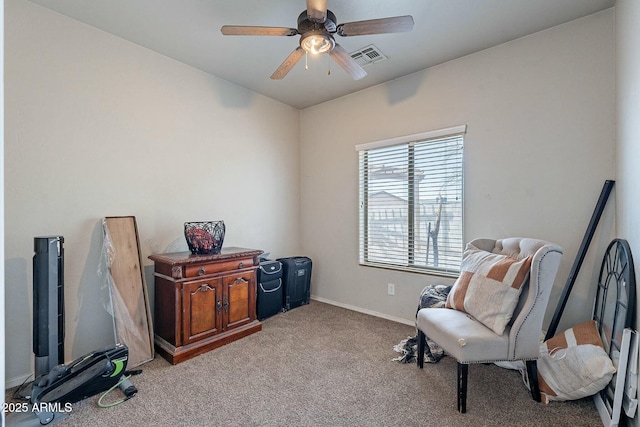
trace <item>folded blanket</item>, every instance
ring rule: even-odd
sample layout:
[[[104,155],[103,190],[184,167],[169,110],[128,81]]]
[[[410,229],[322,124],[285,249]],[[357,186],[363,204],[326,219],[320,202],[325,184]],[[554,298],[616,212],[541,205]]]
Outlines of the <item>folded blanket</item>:
[[[423,308],[440,308],[444,307],[449,292],[452,286],[436,285],[427,285],[421,293],[419,304],[416,313],[416,317],[418,311]],[[416,327],[416,335],[412,337],[407,337],[394,347],[394,350],[402,355],[392,360],[402,363],[414,363],[416,358],[418,339],[418,332]],[[437,363],[444,355],[444,350],[427,336],[427,344],[425,347],[425,361],[429,363]]]

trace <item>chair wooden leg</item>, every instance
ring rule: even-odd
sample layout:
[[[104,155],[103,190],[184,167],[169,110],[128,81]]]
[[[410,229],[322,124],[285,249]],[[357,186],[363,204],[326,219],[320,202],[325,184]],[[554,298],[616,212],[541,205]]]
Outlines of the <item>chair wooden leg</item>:
[[[424,333],[420,330],[418,328],[418,333],[417,364],[420,369],[424,368],[423,367],[424,361],[424,353],[426,342],[426,337]]]
[[[458,374],[457,391],[458,409],[461,414],[466,412],[467,383],[468,371],[468,364],[457,363],[457,368]]]
[[[538,381],[537,366],[537,360],[526,360],[527,375],[531,391],[532,397],[536,402],[540,402],[541,398]]]

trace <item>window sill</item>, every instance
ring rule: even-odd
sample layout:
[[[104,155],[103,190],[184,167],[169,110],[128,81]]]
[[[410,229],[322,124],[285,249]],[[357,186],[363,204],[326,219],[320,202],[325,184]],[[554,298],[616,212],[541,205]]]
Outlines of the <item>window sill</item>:
[[[441,277],[454,278],[458,278],[460,271],[449,271],[423,267],[402,266],[390,264],[370,262],[359,262],[359,265],[365,267],[381,268],[382,269],[399,271],[411,273],[416,273],[426,275]]]

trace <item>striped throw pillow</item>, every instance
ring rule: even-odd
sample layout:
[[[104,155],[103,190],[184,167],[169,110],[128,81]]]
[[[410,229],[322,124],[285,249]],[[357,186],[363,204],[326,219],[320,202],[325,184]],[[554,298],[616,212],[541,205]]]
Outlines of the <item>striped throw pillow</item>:
[[[505,328],[511,319],[521,293],[523,285],[528,276],[531,264],[531,257],[520,259],[481,250],[469,243],[463,255],[463,260],[461,264],[461,273],[447,297],[446,307],[465,312],[469,314],[499,335],[503,334]]]

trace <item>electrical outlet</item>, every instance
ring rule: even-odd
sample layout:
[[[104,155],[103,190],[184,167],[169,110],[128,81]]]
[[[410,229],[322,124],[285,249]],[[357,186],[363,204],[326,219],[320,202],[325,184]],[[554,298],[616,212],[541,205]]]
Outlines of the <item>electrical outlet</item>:
[[[388,283],[388,295],[395,295],[395,284],[392,283]]]

